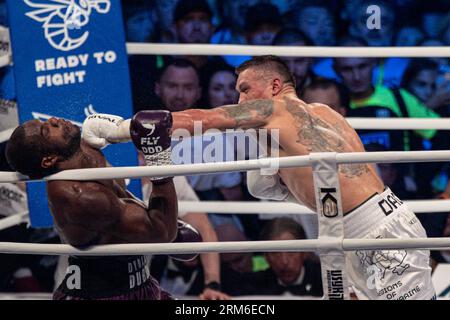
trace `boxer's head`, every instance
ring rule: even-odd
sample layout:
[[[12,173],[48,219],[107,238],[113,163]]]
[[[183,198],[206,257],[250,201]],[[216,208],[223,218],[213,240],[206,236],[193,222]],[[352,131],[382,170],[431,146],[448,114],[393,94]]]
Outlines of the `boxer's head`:
[[[291,88],[295,90],[295,80],[288,67],[280,58],[272,55],[267,55],[265,56],[259,56],[245,62],[236,69],[238,76],[236,88],[240,94],[239,101],[240,102],[257,99],[272,99],[282,94],[284,89]]]
[[[9,164],[13,169],[32,178],[41,178],[54,173],[58,171],[58,164],[61,162],[71,158],[80,148],[81,137],[79,128],[71,123],[61,119],[52,118],[44,122],[37,120],[28,121],[15,129],[6,147],[6,157]]]

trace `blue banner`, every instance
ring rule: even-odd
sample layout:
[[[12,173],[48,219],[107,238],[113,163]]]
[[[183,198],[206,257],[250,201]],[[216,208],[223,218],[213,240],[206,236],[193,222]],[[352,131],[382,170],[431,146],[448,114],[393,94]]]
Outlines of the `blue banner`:
[[[130,83],[120,0],[7,0],[11,32],[11,37],[20,123],[33,119],[46,120],[51,117],[59,117],[81,124],[87,115],[94,113],[109,113],[128,118],[133,116]],[[28,184],[28,194],[31,224],[35,227],[50,227],[53,223],[48,207],[44,184],[40,183]],[[108,161],[115,166],[137,166],[136,152],[132,144],[110,146],[104,150]],[[140,197],[140,183],[134,180],[130,186],[130,190]]]

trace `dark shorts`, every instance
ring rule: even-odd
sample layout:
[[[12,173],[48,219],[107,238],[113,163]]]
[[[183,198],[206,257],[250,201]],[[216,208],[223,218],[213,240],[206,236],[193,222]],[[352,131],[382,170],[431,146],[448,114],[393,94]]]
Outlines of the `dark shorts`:
[[[167,292],[161,289],[161,288],[156,280],[151,278],[140,287],[132,291],[124,293],[120,295],[99,297],[89,297],[89,293],[86,292],[84,297],[83,294],[75,296],[71,296],[70,293],[66,293],[59,288],[54,292],[53,296],[53,300],[173,300],[173,297]]]
[[[53,300],[169,300],[173,299],[170,294],[161,289],[158,283],[150,274],[146,257],[142,256],[100,257],[75,257],[71,256],[65,278],[54,293]]]

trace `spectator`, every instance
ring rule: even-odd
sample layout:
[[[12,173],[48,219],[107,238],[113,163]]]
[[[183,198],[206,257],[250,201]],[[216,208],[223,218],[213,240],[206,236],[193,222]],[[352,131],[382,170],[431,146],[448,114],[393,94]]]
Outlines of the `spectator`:
[[[375,66],[375,60],[368,58],[337,58],[333,60],[336,73],[341,77],[343,83],[350,92],[351,102],[348,116],[394,117],[418,117],[435,118],[439,116],[429,109],[416,98],[404,90],[390,89],[384,86],[373,86],[371,81],[373,70]],[[372,133],[360,136],[365,144],[372,142],[380,143],[390,150],[409,150],[419,147],[421,150],[421,145],[411,146],[412,141],[407,142],[408,138],[400,137],[395,138],[396,134],[378,131],[378,134]],[[435,130],[422,130],[413,132],[422,138],[429,139],[433,138],[436,132]]]
[[[163,107],[171,111],[179,111],[192,108],[196,105],[201,95],[198,72],[193,64],[187,60],[177,59],[167,65],[162,69],[160,77],[155,87],[155,91],[162,101]],[[242,194],[240,186],[242,180],[240,173],[231,173],[200,175],[188,177],[190,183],[199,196],[201,200],[232,200],[237,201],[242,198]],[[173,154],[172,158],[175,163],[191,163],[198,160],[203,161],[204,150],[214,142],[209,137],[195,137],[190,139],[185,139],[173,146]],[[224,215],[212,215],[211,218],[214,226],[224,223],[228,223],[237,224],[240,229],[243,230],[243,226],[235,215],[228,216]],[[233,160],[235,155],[225,154],[225,158],[220,161]],[[184,155],[185,152],[192,156],[188,160]],[[227,150],[231,149],[227,146],[223,146]]]
[[[425,33],[428,38],[438,38],[442,25],[445,20],[448,13],[448,1],[435,0],[435,1],[422,1],[421,14],[422,19],[421,22],[421,26]]]
[[[155,29],[153,9],[151,6],[149,1],[143,0],[139,0],[137,1],[133,1],[123,6],[124,19],[126,30],[126,40],[129,42],[152,42]]]
[[[388,46],[392,45],[394,36],[394,29],[396,18],[395,8],[391,1],[379,0],[363,0],[359,5],[355,7],[353,12],[351,13],[349,31],[350,35],[364,39],[368,44],[370,46]],[[376,5],[380,7],[381,15],[381,23],[380,28],[369,29],[367,26],[367,22],[369,18],[369,14],[367,12],[367,8],[372,5]]]
[[[425,36],[424,32],[419,28],[413,25],[406,25],[402,27],[401,27],[397,33],[396,39],[395,42],[395,46],[416,46],[421,42],[424,40]]]
[[[323,295],[321,272],[320,265],[311,259],[309,253],[299,252],[272,252],[264,254],[269,265],[269,269],[245,275],[243,278],[253,285],[246,289],[250,291],[243,294],[272,295],[284,295],[288,294],[300,296],[315,296],[319,297]],[[264,227],[261,233],[261,240],[301,240],[306,239],[305,234],[301,226],[296,222],[289,218],[284,217],[271,220]]]
[[[176,38],[176,31],[174,30],[173,17],[173,13],[178,0],[155,0],[155,6],[156,16],[158,17],[157,22],[157,34],[158,36],[155,40],[158,42],[166,43],[170,43],[175,42]]]
[[[448,116],[447,108],[450,104],[450,79],[446,82],[444,82],[437,87],[437,81],[439,74],[439,65],[433,61],[428,59],[413,59],[404,74],[401,86],[413,94],[423,103],[443,116]]]
[[[425,118],[436,118],[440,116],[434,112],[423,104],[415,97],[403,89],[390,89],[381,85],[373,86],[371,80],[373,70],[375,66],[375,60],[368,58],[337,58],[333,60],[336,73],[341,77],[343,84],[349,89],[351,100],[348,116],[352,117],[402,117]],[[366,145],[370,143],[377,143],[381,144],[388,150],[422,150],[427,142],[436,136],[436,130],[393,131],[383,130],[358,130],[362,142]],[[435,168],[420,164],[413,164],[408,174],[414,179],[421,194],[425,196],[430,193],[430,186],[432,175],[429,171]],[[415,192],[411,188],[409,192]]]
[[[295,78],[297,95],[298,93],[299,97],[305,86],[306,86],[311,82],[315,75],[311,69],[313,61],[313,58],[309,57],[282,57],[282,59],[287,65],[289,69]],[[276,36],[273,41],[273,45],[290,46],[312,46],[312,42],[305,34],[298,30],[293,28],[287,28],[281,30]]]
[[[269,3],[258,3],[248,9],[246,14],[245,23],[245,28],[247,43],[253,45],[271,45],[275,36],[282,27],[282,18],[277,7]]]
[[[212,37],[211,42],[217,44],[247,44],[247,42],[244,30],[245,22],[245,18],[249,7],[253,6],[261,0],[235,0],[231,1],[227,0],[217,0],[217,6],[220,12],[222,12],[222,22],[215,33]],[[227,63],[234,67],[238,66],[251,57],[247,56],[236,56],[225,56],[223,57]]]
[[[313,41],[314,45],[321,46],[333,46],[336,42],[336,37],[335,33],[336,27],[335,18],[329,1],[305,0],[301,4],[296,11],[295,20],[294,22],[298,29],[302,31],[307,37]]]
[[[346,88],[341,84],[333,80],[328,79],[324,78],[316,78],[305,88],[302,94],[301,98],[307,103],[320,103],[325,104],[329,106],[333,109],[340,114],[345,117],[350,103],[350,99],[349,94]]]
[[[244,252],[238,253],[221,253],[221,265],[222,277],[223,291],[232,296],[246,295],[254,292],[254,284],[251,279],[247,276],[258,270],[257,259],[252,253]],[[233,224],[221,224],[216,229],[217,235],[220,242],[229,241],[247,241],[249,240],[243,232]]]
[[[239,95],[235,88],[237,77],[234,71],[234,68],[225,63],[220,61],[216,61],[207,64],[203,69],[201,77],[201,86],[203,90],[201,107],[211,108],[226,105],[238,103]]]
[[[179,0],[175,8],[173,15],[174,24],[178,42],[186,44],[202,44],[209,43],[214,30],[212,23],[212,11],[207,1],[205,0]],[[201,68],[208,60],[208,56],[186,56],[185,58],[191,61],[197,68]]]

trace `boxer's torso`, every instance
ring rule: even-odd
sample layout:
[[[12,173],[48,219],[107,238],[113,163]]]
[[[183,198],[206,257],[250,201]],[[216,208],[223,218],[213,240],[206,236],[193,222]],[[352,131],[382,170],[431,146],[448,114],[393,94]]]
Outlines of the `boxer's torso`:
[[[97,230],[94,222],[87,226],[75,222],[74,215],[83,213],[77,210],[76,201],[83,189],[79,187],[85,184],[89,184],[95,188],[95,184],[101,185],[109,189],[120,199],[124,202],[131,203],[131,206],[144,206],[136,201],[132,201],[131,196],[126,190],[125,183],[123,180],[103,180],[101,181],[52,181],[48,182],[47,187],[49,206],[53,215],[56,227],[63,241],[74,246],[79,247],[91,245],[119,243],[123,242],[120,238],[116,236],[121,231],[115,230],[113,225],[107,232]],[[88,146],[82,143],[81,147],[86,156],[86,160],[82,167],[84,168],[88,167],[93,168],[107,167],[109,165],[101,151]],[[58,195],[59,190],[65,190],[65,194],[69,193],[69,197],[73,199],[73,202],[66,199],[61,199]],[[105,208],[96,208],[96,210],[105,210]],[[108,211],[103,213],[107,215]]]
[[[298,99],[285,97],[282,101],[275,101],[275,115],[266,127],[270,129],[279,129],[280,141],[280,156],[288,156],[307,155],[313,152],[365,152],[364,148],[355,130],[347,123],[343,117],[325,105],[317,104],[306,104]],[[353,164],[351,165],[340,165],[339,176],[344,212],[348,212],[377,192],[382,193],[385,187],[377,175],[374,166],[366,164]],[[284,182],[297,199],[315,211],[315,202],[314,187],[311,167],[306,168],[298,168],[280,169],[279,173]]]

